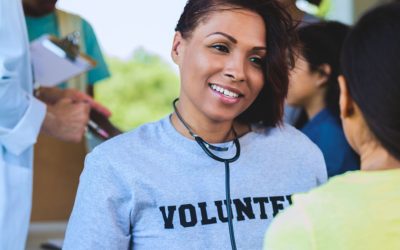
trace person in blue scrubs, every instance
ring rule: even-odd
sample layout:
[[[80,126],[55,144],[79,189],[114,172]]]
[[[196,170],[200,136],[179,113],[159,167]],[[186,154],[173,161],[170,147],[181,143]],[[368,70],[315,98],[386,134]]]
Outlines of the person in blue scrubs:
[[[339,111],[339,86],[337,80],[340,70],[340,52],[343,41],[349,30],[349,26],[336,22],[320,22],[299,29],[299,37],[301,44],[295,66],[290,73],[290,81],[287,102],[291,105],[303,108],[305,110],[306,120],[304,124],[298,123],[297,126],[322,150],[327,166],[328,176],[331,177],[352,170],[359,169],[359,158],[350,147],[345,138],[340,120]]]

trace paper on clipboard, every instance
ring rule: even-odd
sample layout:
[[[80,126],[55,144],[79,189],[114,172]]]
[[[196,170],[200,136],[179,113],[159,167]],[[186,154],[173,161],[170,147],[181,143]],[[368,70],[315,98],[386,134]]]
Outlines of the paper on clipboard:
[[[66,52],[54,43],[52,42],[58,39],[49,35],[44,35],[30,43],[30,51],[32,60],[34,77],[35,83],[37,83],[41,86],[52,87],[57,85],[83,73],[95,67],[96,63],[93,59],[81,53],[75,60],[68,59]]]

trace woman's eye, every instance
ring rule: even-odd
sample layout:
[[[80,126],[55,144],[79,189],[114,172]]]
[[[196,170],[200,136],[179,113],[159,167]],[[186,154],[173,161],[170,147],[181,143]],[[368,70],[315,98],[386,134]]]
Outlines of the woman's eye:
[[[229,50],[227,46],[219,44],[215,44],[217,45],[212,45],[212,49],[213,48],[221,52],[225,53],[229,53]]]
[[[262,66],[264,64],[264,60],[262,58],[256,57],[252,57],[250,58],[250,62],[251,62],[257,65],[258,66]]]

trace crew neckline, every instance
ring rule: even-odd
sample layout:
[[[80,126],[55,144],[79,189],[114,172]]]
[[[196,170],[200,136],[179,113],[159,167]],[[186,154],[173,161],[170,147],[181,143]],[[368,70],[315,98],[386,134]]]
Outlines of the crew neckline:
[[[29,21],[38,22],[38,21],[43,22],[43,20],[53,20],[55,17],[55,13],[53,12],[50,13],[42,16],[37,17],[31,16],[26,16],[25,18],[29,20]]]
[[[167,135],[174,144],[178,145],[182,148],[184,148],[188,151],[195,152],[199,154],[204,154],[204,152],[197,143],[194,139],[187,137],[183,135],[178,131],[176,129],[173,125],[171,119],[171,113],[161,120],[161,124],[162,128]],[[229,147],[228,151],[223,152],[211,151],[219,156],[228,157],[232,155],[236,152],[236,148],[234,145],[233,140],[228,141],[220,143],[212,143],[212,145],[220,147]],[[240,143],[241,148],[245,147],[248,143],[248,142],[252,140],[257,133],[252,130],[238,138]]]

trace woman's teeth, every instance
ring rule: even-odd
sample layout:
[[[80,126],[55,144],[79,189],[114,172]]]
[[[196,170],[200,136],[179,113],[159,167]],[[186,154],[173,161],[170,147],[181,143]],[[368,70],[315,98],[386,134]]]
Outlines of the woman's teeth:
[[[216,85],[212,84],[210,85],[213,90],[218,92],[228,97],[233,98],[238,98],[239,96],[239,94],[233,92]]]

